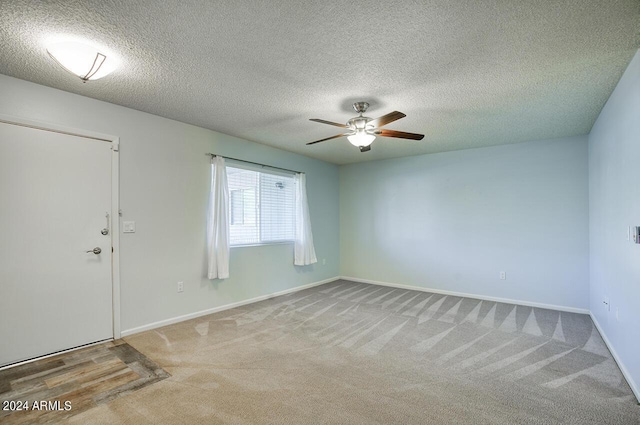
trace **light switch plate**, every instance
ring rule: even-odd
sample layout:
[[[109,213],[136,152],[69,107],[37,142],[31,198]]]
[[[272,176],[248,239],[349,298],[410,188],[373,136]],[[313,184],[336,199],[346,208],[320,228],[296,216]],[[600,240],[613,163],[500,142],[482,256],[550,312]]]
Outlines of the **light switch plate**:
[[[135,233],[135,221],[123,221],[123,233]]]

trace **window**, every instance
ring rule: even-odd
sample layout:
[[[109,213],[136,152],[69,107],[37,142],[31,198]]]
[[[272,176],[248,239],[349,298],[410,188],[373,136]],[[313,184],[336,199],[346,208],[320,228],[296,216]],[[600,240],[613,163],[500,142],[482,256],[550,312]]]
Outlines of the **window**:
[[[231,246],[293,241],[295,236],[295,192],[293,176],[289,175],[226,166],[230,198],[229,206],[230,228],[230,242]]]
[[[230,190],[230,224],[235,225],[245,225],[245,219],[247,224],[255,224],[255,215],[253,211],[253,205],[255,205],[255,189],[236,189],[234,190]]]

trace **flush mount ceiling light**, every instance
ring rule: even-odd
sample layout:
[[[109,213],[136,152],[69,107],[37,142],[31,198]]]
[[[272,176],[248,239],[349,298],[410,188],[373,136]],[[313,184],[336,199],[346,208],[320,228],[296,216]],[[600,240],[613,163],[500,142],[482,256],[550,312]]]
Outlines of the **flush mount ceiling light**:
[[[116,68],[116,63],[105,55],[92,46],[82,43],[71,41],[65,41],[52,44],[48,46],[47,51],[50,56],[62,67],[69,72],[78,76],[84,82],[101,78],[112,72]]]

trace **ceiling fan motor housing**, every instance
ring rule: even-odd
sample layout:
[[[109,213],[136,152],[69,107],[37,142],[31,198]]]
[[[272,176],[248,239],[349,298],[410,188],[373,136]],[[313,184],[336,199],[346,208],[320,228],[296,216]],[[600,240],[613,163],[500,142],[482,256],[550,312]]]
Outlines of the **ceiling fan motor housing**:
[[[369,117],[360,116],[349,119],[346,124],[352,131],[363,130],[369,130],[374,127],[366,125],[373,119]]]

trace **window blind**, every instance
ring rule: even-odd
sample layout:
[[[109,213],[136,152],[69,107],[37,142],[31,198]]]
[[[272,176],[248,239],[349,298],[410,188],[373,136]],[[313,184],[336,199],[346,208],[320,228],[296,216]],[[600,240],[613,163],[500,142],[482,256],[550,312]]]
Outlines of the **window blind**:
[[[291,241],[295,239],[295,192],[293,176],[227,166],[227,174],[230,198],[229,206],[230,228],[230,245],[238,245],[257,244],[274,242]]]

